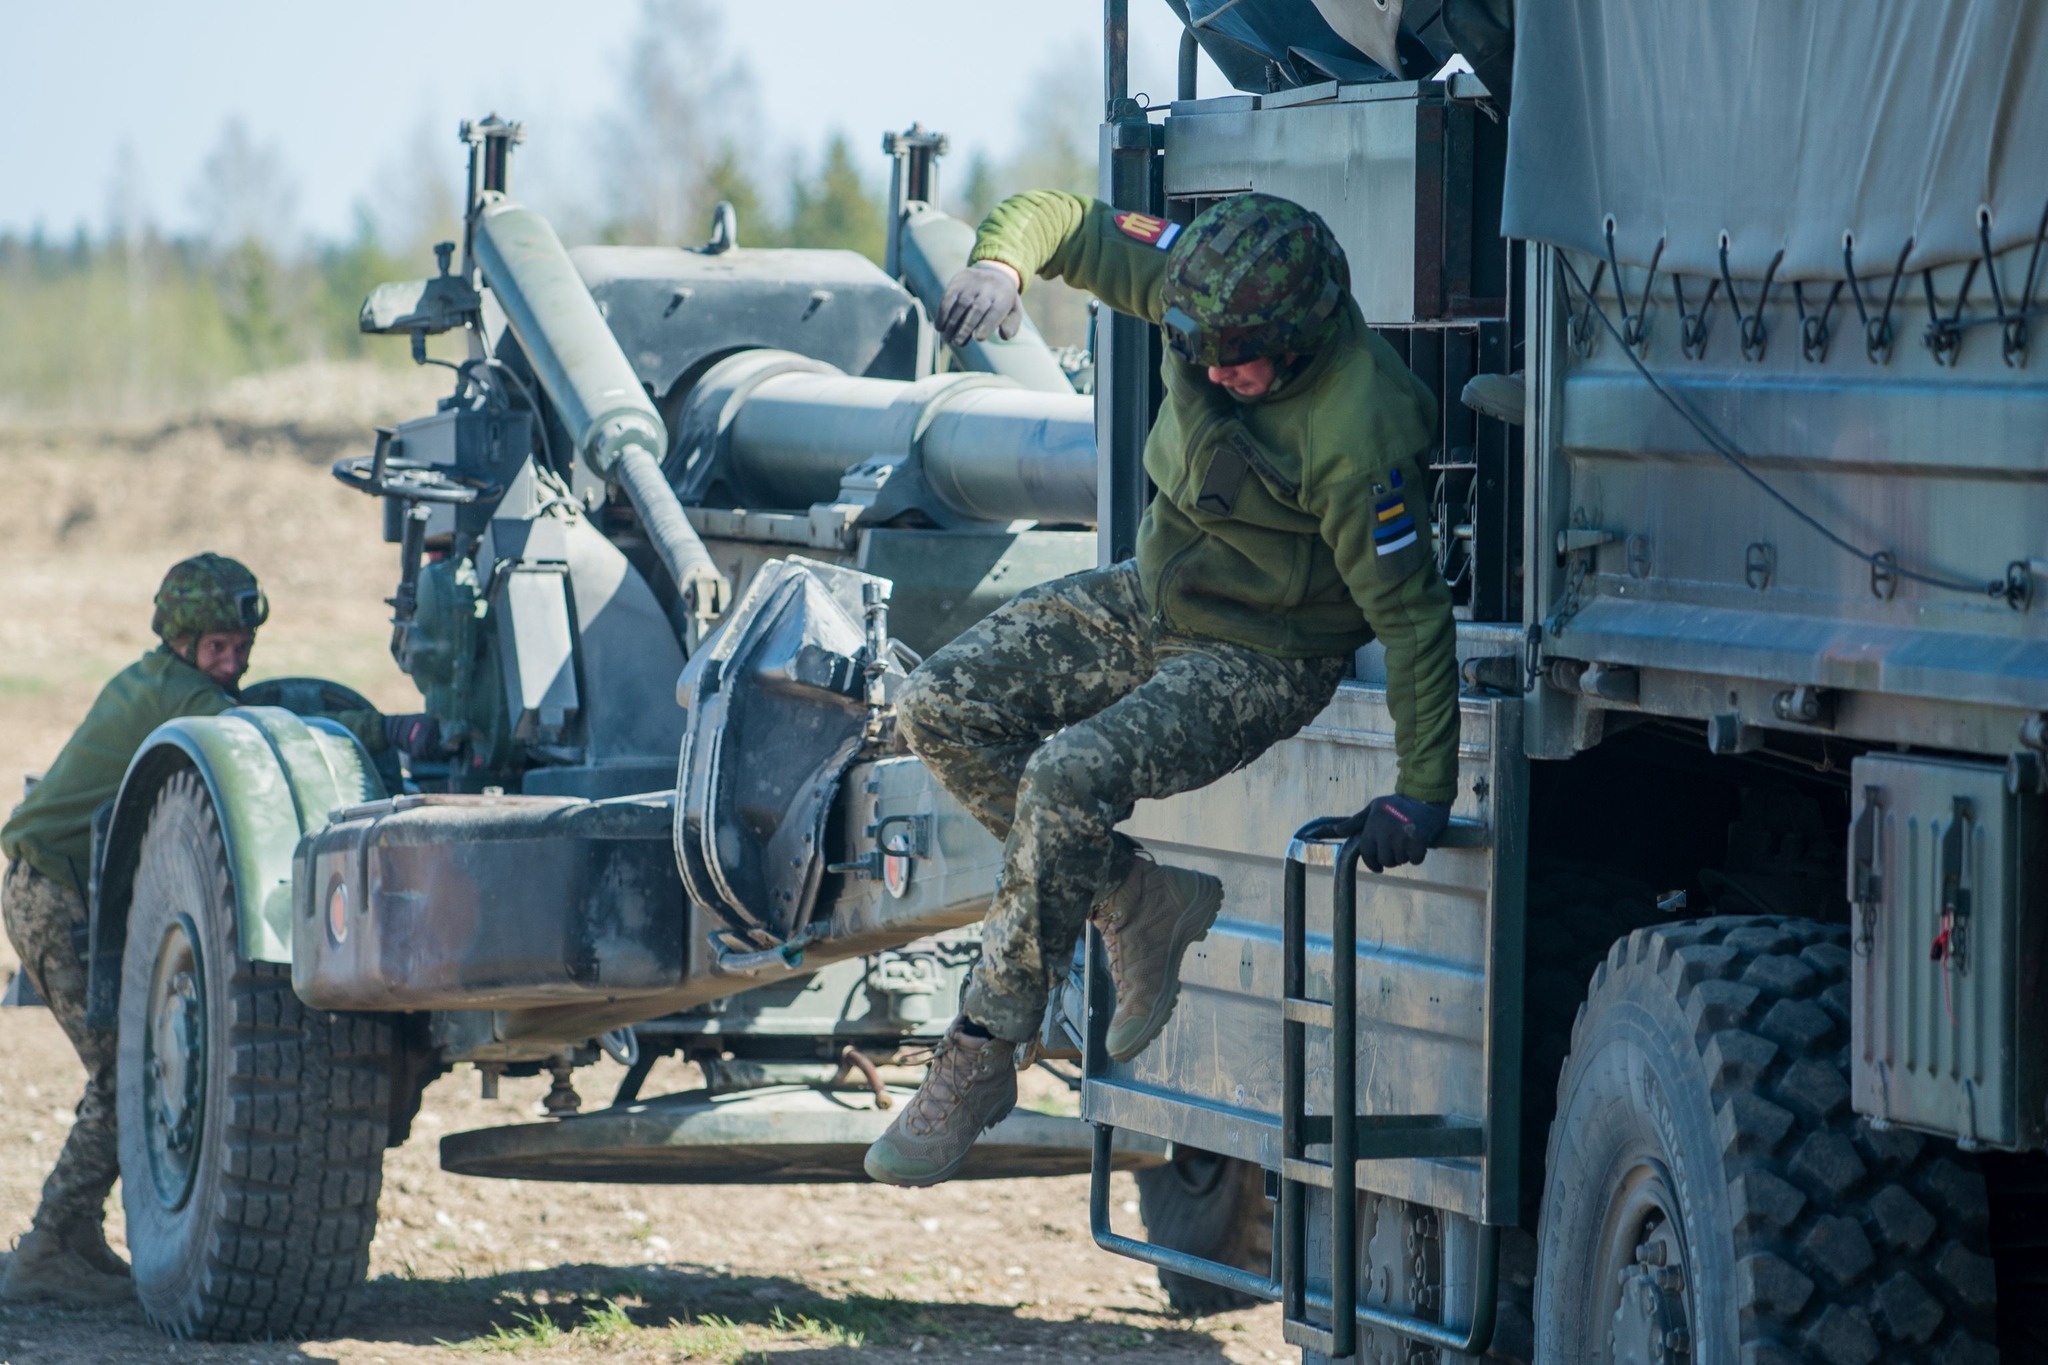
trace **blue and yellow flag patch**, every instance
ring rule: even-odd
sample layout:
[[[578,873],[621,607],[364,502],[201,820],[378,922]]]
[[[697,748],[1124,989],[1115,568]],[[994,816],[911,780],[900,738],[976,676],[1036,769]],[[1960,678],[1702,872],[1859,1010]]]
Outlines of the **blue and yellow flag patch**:
[[[1407,505],[1405,489],[1400,471],[1395,469],[1391,474],[1391,492],[1375,501],[1375,523],[1373,530],[1376,553],[1382,557],[1393,555],[1417,543],[1418,533],[1416,522]]]

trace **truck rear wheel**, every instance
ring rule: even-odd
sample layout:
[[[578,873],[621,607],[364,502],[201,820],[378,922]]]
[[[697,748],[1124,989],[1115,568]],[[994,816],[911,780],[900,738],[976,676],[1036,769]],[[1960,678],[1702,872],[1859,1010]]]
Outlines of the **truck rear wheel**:
[[[1177,1145],[1171,1162],[1137,1171],[1140,1211],[1150,1242],[1244,1269],[1266,1272],[1270,1269],[1273,1229],[1272,1206],[1265,1200],[1263,1171],[1257,1164]],[[1226,1288],[1161,1269],[1157,1277],[1174,1311],[1196,1317],[1251,1306],[1260,1301]]]
[[[1535,1303],[1538,1359],[1637,1365],[1724,1362],[1764,1365],[1994,1361],[1996,1287],[1983,1178],[1972,1161],[1949,1145],[1902,1132],[1876,1132],[1849,1109],[1847,931],[1801,919],[1728,917],[1637,930],[1609,952],[1577,1017],[1548,1148]]]
[[[239,953],[234,891],[218,818],[206,789],[193,772],[173,776],[158,793],[139,852],[123,961],[119,1023],[119,1147],[128,1240],[138,1296],[151,1322],[174,1336],[216,1339],[296,1337],[331,1331],[364,1276],[381,1180],[381,1155],[391,1122],[391,1026],[378,1017],[308,1010],[292,993],[288,966],[245,961]]]

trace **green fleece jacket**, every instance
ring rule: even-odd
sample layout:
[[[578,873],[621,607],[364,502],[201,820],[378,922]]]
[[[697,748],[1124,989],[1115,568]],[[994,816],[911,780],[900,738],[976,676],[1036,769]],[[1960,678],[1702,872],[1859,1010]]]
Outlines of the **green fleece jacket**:
[[[205,673],[161,645],[111,679],[40,781],[0,828],[0,850],[11,860],[23,860],[48,878],[84,893],[90,875],[91,823],[96,808],[116,795],[129,763],[147,736],[160,724],[179,717],[218,715],[239,702]],[[339,713],[336,718],[373,750],[385,748],[379,715],[373,711]]]
[[[1157,491],[1141,522],[1136,559],[1148,601],[1167,625],[1292,658],[1344,654],[1377,637],[1386,649],[1388,701],[1396,727],[1400,793],[1420,800],[1448,802],[1456,792],[1458,716],[1454,626],[1450,592],[1435,567],[1423,460],[1435,439],[1435,398],[1347,299],[1330,339],[1260,400],[1240,401],[1169,351],[1164,362],[1165,398],[1145,446],[1144,465]],[[1006,199],[982,223],[971,260],[996,260],[1030,276],[1061,277],[1119,311],[1158,323],[1171,229],[1154,220],[1070,194],[1038,190]]]

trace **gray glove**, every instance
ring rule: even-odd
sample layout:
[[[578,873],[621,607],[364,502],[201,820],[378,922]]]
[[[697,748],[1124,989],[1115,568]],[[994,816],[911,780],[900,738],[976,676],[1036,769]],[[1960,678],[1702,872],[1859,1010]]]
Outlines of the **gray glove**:
[[[1347,838],[1362,833],[1361,851],[1364,864],[1376,874],[1402,864],[1421,864],[1430,846],[1444,834],[1450,820],[1450,805],[1420,801],[1396,794],[1377,798],[1355,815],[1335,822],[1323,832],[1323,837]]]
[[[948,284],[935,322],[940,334],[949,344],[959,348],[973,341],[986,341],[993,333],[1005,340],[1015,337],[1022,323],[1020,289],[1009,268],[986,260],[959,271]]]

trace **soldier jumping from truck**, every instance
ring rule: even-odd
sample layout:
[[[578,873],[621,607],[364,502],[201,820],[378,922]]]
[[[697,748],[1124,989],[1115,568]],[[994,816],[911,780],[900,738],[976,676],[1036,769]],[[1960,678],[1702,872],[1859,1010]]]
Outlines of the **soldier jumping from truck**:
[[[1141,523],[1135,559],[1029,589],[936,653],[915,672],[898,703],[898,727],[914,752],[1005,846],[1005,863],[984,925],[982,953],[921,1089],[864,1159],[873,1179],[906,1186],[940,1183],[962,1166],[976,1137],[1014,1107],[1018,1053],[1039,1034],[1051,984],[1064,973],[1084,922],[1101,930],[1117,1003],[1105,1043],[1112,1059],[1135,1058],[1162,1030],[1178,999],[1180,958],[1216,921],[1224,893],[1216,877],[1157,863],[1117,828],[1139,801],[1195,790],[1248,763],[1313,720],[1331,700],[1354,651],[1376,637],[1384,646],[1400,773],[1395,792],[1377,797],[1342,824],[1373,870],[1420,861],[1448,824],[1457,771],[1458,709],[1452,600],[1433,556],[1422,459],[1435,439],[1435,399],[1358,311],[1342,249],[1320,216],[1283,198],[1249,193],[1215,205],[1184,227],[1068,194],[1040,191],[1009,198],[981,224],[969,265],[949,283],[937,323],[952,345],[1017,331],[1027,276],[1058,277],[1163,330],[1165,399],[1145,446],[1145,470],[1157,489]]]
[[[268,618],[268,600],[250,569],[228,557],[203,553],[172,566],[155,595],[151,627],[162,643],[110,680],[41,780],[0,828],[0,849],[9,860],[0,889],[6,929],[29,981],[48,1005],[87,1069],[87,1083],[64,1146],[46,1183],[30,1229],[17,1246],[0,1286],[0,1301],[45,1301],[81,1306],[123,1301],[133,1295],[128,1267],[104,1240],[105,1201],[119,1171],[116,1111],[116,1030],[87,1022],[86,942],[93,813],[116,795],[131,758],[156,726],[180,716],[216,715],[235,706],[256,633]],[[384,716],[367,709],[335,714],[373,752],[391,747],[424,753],[437,743],[430,716]]]

